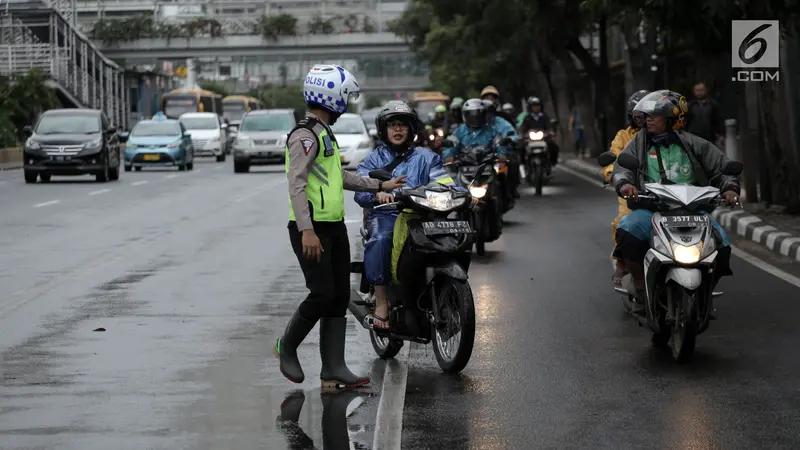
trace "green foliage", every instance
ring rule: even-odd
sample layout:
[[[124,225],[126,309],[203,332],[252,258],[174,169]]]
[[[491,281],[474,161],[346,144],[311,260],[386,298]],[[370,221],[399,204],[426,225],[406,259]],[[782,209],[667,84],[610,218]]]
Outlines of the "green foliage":
[[[33,125],[39,113],[51,109],[61,107],[54,90],[45,84],[48,78],[39,69],[33,68],[25,75],[16,77],[13,81],[6,77],[0,76],[0,148],[11,147],[19,144],[18,139],[22,136],[18,133],[25,125]]]
[[[257,32],[267,39],[275,41],[284,36],[296,36],[298,33],[297,29],[298,19],[290,14],[281,14],[272,16],[266,15],[260,17],[258,21],[257,28]]]
[[[333,34],[335,30],[335,22],[336,18],[323,19],[320,15],[316,15],[308,24],[308,30],[309,34],[316,35],[320,34],[325,35]]]
[[[226,90],[224,86],[220,83],[212,80],[201,80],[197,83],[202,89],[217,93],[224,97],[231,95],[231,93]]]
[[[100,19],[94,23],[89,34],[94,39],[102,41],[106,45],[143,38],[165,38],[169,39],[177,37],[191,38],[204,35],[212,37],[219,37],[223,36],[222,25],[216,20],[211,18],[199,17],[180,23],[158,22],[151,16],[142,15],[124,19]]]

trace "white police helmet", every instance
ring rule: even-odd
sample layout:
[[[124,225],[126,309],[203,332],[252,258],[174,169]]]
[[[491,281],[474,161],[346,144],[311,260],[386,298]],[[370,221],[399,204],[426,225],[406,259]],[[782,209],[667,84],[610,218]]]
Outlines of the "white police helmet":
[[[336,65],[315,65],[306,76],[304,83],[303,92],[306,103],[314,104],[337,114],[346,113],[349,100],[355,100],[359,98],[360,89],[356,79],[348,70]]]

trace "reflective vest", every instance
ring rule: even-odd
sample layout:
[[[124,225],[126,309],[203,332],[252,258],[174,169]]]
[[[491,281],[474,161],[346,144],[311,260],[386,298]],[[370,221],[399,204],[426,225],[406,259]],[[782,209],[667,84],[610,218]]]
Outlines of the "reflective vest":
[[[307,117],[299,122],[289,135],[299,128],[305,128],[311,131],[318,137],[318,149],[316,157],[309,170],[306,193],[310,208],[312,222],[336,222],[344,220],[345,214],[343,180],[340,154],[338,144],[330,135],[327,128],[316,119]],[[287,144],[285,148],[285,169],[288,175],[290,164],[290,157],[287,138]],[[296,221],[292,205],[291,196],[289,196],[289,221]]]

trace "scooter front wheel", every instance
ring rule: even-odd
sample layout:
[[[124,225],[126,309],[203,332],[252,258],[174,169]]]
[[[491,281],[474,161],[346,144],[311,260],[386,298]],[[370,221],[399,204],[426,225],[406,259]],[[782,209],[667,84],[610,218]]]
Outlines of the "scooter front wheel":
[[[438,308],[442,323],[434,324],[432,343],[435,357],[442,371],[449,373],[460,373],[469,362],[474,345],[476,323],[474,301],[471,289],[467,282],[447,277],[442,277],[436,283],[437,290],[436,301],[433,307]]]
[[[370,330],[370,338],[373,348],[378,356],[382,359],[390,359],[395,357],[403,347],[404,343],[402,340],[393,339],[388,337],[377,335],[374,331]]]

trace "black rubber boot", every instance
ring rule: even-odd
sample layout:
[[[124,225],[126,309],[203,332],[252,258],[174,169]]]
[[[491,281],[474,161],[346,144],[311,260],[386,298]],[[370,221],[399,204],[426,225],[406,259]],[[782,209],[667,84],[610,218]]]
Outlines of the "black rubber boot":
[[[314,447],[312,439],[306,435],[298,423],[300,414],[305,400],[305,395],[303,391],[294,391],[285,398],[281,405],[281,413],[276,422],[278,428],[284,435],[287,438],[290,449],[308,449]]]
[[[297,356],[297,348],[302,342],[314,326],[315,322],[309,321],[303,318],[297,310],[287,325],[283,336],[277,339],[273,351],[275,355],[280,359],[280,371],[287,379],[295,383],[302,383],[304,380],[304,373]]]
[[[345,362],[344,354],[346,325],[347,321],[346,317],[330,318],[320,318],[320,351],[322,366],[320,377],[323,389],[348,388],[361,386],[370,383],[370,378],[357,376],[350,371]]]
[[[352,447],[347,425],[347,408],[353,400],[361,395],[358,391],[350,390],[346,390],[333,393],[321,393],[321,398],[323,406],[322,421],[323,449],[348,449]]]

